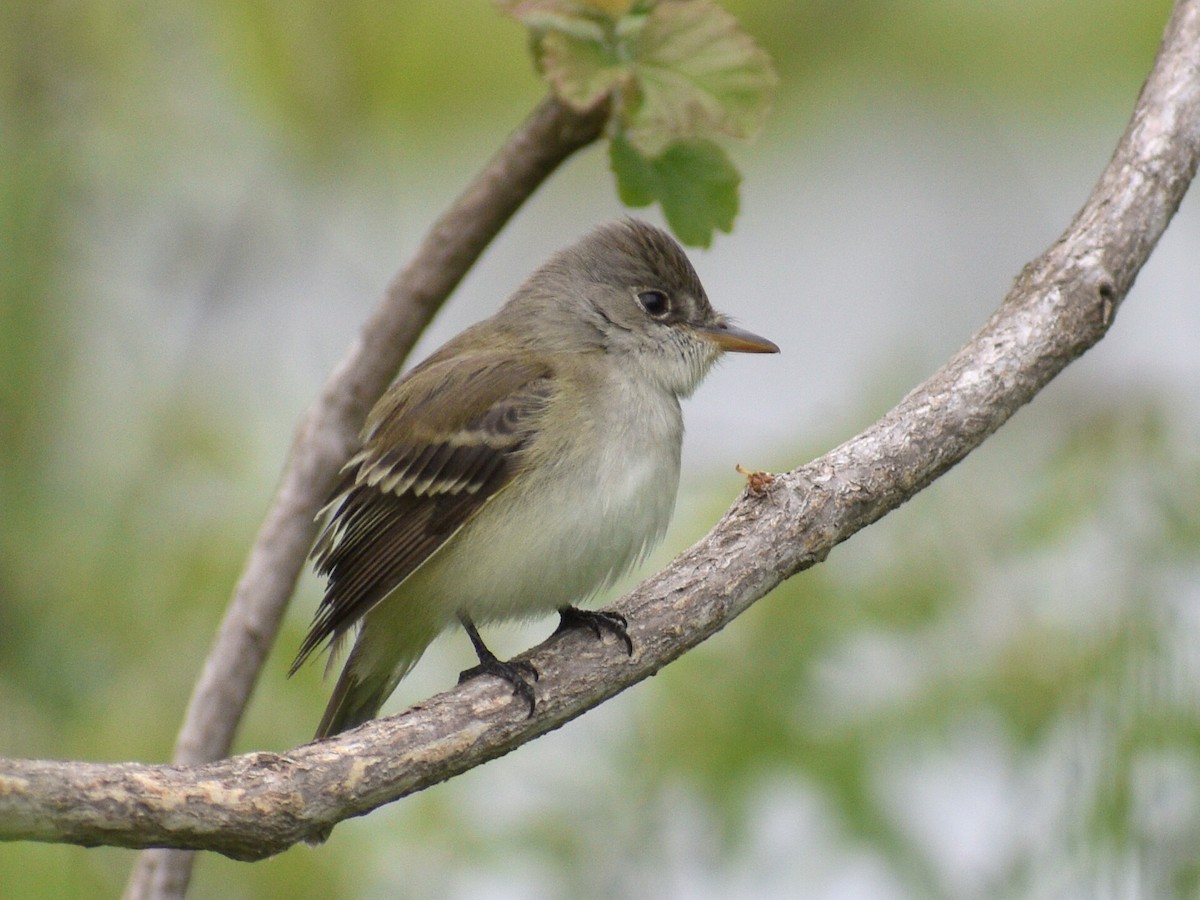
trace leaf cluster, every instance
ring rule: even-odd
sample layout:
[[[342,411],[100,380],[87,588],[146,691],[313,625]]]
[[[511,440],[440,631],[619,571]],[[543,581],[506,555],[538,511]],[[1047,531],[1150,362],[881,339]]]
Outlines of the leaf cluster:
[[[717,138],[752,139],[761,129],[778,80],[769,56],[738,24],[730,14],[710,0],[499,0],[501,9],[530,28],[536,65],[561,100],[582,111],[607,99],[613,104],[609,133],[610,161],[623,203],[637,208],[659,202],[670,226],[686,244],[709,246],[714,229],[729,232],[738,209],[739,175]]]

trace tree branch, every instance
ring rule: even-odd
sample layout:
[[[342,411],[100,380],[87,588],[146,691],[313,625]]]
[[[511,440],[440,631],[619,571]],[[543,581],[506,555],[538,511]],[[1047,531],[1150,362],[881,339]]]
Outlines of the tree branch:
[[[347,818],[453,776],[558,726],[654,672],[716,631],[787,577],[823,559],[832,547],[893,509],[962,459],[1073,360],[1105,335],[1120,304],[1187,190],[1200,158],[1200,0],[1177,0],[1159,55],[1120,144],[1087,204],[1055,245],[1024,269],[997,312],[946,365],[870,428],[825,456],[742,496],[710,534],[624,598],[617,608],[627,614],[636,652],[629,658],[614,644],[576,633],[557,635],[526,655],[542,672],[536,716],[526,719],[523,704],[492,679],[477,679],[401,713],[284,755],[256,753],[198,766],[109,765],[15,760],[0,762],[0,838],[138,847],[164,845],[212,850],[240,859],[262,859]]]
[[[288,461],[194,690],[175,746],[174,761],[180,764],[203,763],[226,756],[315,536],[315,516],[326,500],[337,473],[353,449],[367,411],[394,376],[407,353],[458,282],[515,211],[565,159],[600,136],[608,115],[607,103],[581,114],[550,96],[540,104],[432,228],[407,266],[396,275],[356,340],[296,429]],[[126,898],[183,897],[190,875],[191,855],[155,853],[142,856],[127,886]]]

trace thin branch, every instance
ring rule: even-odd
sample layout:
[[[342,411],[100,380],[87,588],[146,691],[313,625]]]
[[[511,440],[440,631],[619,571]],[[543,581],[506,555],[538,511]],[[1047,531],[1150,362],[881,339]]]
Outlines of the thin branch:
[[[1122,300],[1183,197],[1200,161],[1200,0],[1178,0],[1155,65],[1121,143],[1088,202],[1058,243],[1026,268],[993,317],[945,366],[869,429],[818,460],[746,492],[709,535],[624,598],[617,608],[627,614],[636,652],[629,658],[614,644],[580,634],[559,634],[526,655],[540,670],[538,713],[526,719],[524,705],[493,679],[477,679],[391,717],[283,755],[259,752],[195,767],[17,761],[0,762],[0,837],[129,847],[170,846],[212,850],[239,859],[262,859],[337,823],[468,770],[564,723],[654,672],[713,633],[787,577],[823,559],[835,545],[894,508],[962,459],[1073,360],[1105,335]]]
[[[600,137],[608,112],[605,104],[580,114],[551,97],[542,102],[432,228],[407,266],[388,284],[387,293],[298,426],[281,479],[190,700],[172,759],[179,764],[203,763],[226,756],[315,536],[315,517],[356,440],[367,411],[388,384],[420,334],[479,255],[517,209],[567,157]],[[130,879],[125,898],[183,897],[190,874],[190,854],[144,854]]]

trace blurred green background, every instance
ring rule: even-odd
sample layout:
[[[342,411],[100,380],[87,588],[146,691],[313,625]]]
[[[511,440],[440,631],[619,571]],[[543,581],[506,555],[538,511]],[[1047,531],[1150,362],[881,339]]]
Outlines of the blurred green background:
[[[338,829],[329,843],[253,865],[203,857],[193,897],[814,897],[818,898],[1185,897],[1200,891],[1200,328],[1195,259],[1200,213],[1187,201],[1106,338],[956,471],[757,605],[725,631],[648,683],[510,756]],[[0,755],[165,761],[187,698],[276,478],[296,420],[427,226],[544,91],[531,71],[522,31],[487,3],[200,0],[186,6],[85,0],[0,4]],[[986,318],[1022,265],[1052,241],[1082,203],[1122,131],[1170,9],[1166,0],[915,0],[908,2],[746,0],[727,5],[774,56],[783,81],[766,135],[731,152],[745,175],[738,227],[694,258],[715,305],[781,344],[780,358],[730,360],[689,402],[684,485],[674,528],[646,572],[704,533],[742,485],[733,465],[780,470],[802,463],[858,431],[930,372]],[[601,149],[591,148],[556,175],[495,243],[417,349],[420,354],[495,307],[546,254],[620,210]],[[308,740],[327,694],[317,666],[283,677],[320,592],[306,575],[235,748],[282,750]],[[135,854],[120,850],[0,844],[4,897],[87,897],[119,894]],[[472,657],[458,634],[439,642],[397,694],[391,709],[447,686]],[[548,632],[550,621],[493,635],[498,652],[516,652]]]

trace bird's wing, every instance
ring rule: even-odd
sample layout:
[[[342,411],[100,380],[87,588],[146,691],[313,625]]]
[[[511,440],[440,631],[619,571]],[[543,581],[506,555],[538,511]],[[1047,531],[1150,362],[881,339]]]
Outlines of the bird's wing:
[[[438,354],[393,386],[368,418],[363,447],[347,464],[329,505],[336,508],[311,552],[317,572],[328,577],[325,594],[291,669],[292,673],[325,641],[337,642],[351,626],[406,579],[462,527],[519,472],[522,452],[537,430],[541,415],[554,391],[553,371],[545,361],[513,361],[511,357],[479,352],[465,365],[460,356]]]

